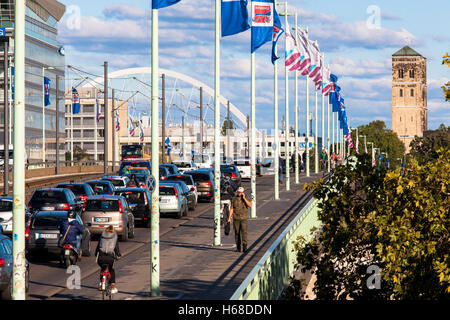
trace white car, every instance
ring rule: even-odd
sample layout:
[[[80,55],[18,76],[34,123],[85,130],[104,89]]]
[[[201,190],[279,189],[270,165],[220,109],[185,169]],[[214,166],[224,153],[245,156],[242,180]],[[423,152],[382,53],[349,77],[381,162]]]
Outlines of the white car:
[[[7,235],[11,235],[13,231],[13,206],[12,197],[1,197],[0,200],[0,230],[3,229],[3,234]],[[26,208],[25,217],[26,221],[25,225],[26,224],[30,216],[29,211],[28,213],[28,208]],[[2,233],[1,231],[0,234]]]
[[[261,166],[261,174],[264,175],[272,175],[275,173],[274,170],[275,167],[274,158],[264,158],[262,163]]]
[[[250,159],[235,159],[233,162],[233,163],[238,169],[241,175],[241,178],[248,179],[252,178],[251,177],[251,164]]]
[[[193,161],[199,169],[204,168],[212,168],[213,166],[213,157],[212,159],[211,155],[205,154],[202,155],[200,154],[192,156],[194,157]]]
[[[179,172],[182,174],[186,171],[195,170],[197,169],[197,166],[193,163],[190,161],[173,161],[173,164],[177,166]]]
[[[191,175],[185,174],[187,175],[182,174],[180,175],[169,175],[165,181],[169,182],[172,181],[182,181],[186,184],[189,189],[190,190],[194,189],[194,192],[193,190],[195,197],[197,203],[198,201],[198,197],[197,188],[193,179]]]
[[[127,187],[127,183],[128,183],[130,179],[126,176],[105,176],[100,179],[102,180],[106,180],[111,182],[114,186],[116,190],[121,189],[123,189]]]

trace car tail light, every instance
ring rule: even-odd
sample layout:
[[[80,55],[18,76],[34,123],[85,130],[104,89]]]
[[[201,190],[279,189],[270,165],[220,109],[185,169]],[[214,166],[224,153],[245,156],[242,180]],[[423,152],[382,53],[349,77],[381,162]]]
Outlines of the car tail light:
[[[123,209],[121,201],[119,201],[119,212],[122,213],[124,212]]]
[[[31,210],[32,208],[32,206],[30,205],[28,205],[28,209]]]
[[[29,238],[29,232],[32,218],[31,220],[31,217],[28,221],[25,232],[25,239],[28,240]]]
[[[0,258],[0,268],[4,267],[5,263],[5,260]]]
[[[213,168],[213,164],[212,165],[211,163],[210,168]]]
[[[63,210],[70,210],[70,205],[68,203],[64,203],[63,206]]]
[[[166,180],[167,179],[164,175],[163,177],[162,175],[161,180]]]
[[[208,186],[212,186],[211,180],[210,179],[207,183]]]
[[[234,173],[232,173],[232,178],[236,178],[238,176]]]
[[[69,244],[65,244],[64,247],[64,249],[71,249],[71,246]]]
[[[81,195],[83,196],[79,196],[80,199],[84,201],[87,201],[85,200],[89,197],[87,196],[85,196]]]
[[[85,212],[86,208],[86,205],[87,201],[85,201],[83,205],[82,212]]]
[[[178,199],[178,193],[176,188],[174,188],[176,198]]]

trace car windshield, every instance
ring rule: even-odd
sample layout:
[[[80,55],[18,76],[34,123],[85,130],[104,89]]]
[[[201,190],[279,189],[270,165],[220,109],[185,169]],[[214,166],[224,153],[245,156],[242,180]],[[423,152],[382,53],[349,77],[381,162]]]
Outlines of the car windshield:
[[[65,203],[66,201],[66,196],[64,192],[62,191],[46,190],[42,190],[40,191],[36,191],[33,195],[31,202],[36,203]]]
[[[38,216],[31,220],[33,221],[32,222],[31,229],[52,230],[57,230],[59,225],[66,219],[66,217],[60,216]]]
[[[179,163],[174,164],[179,168],[190,168],[192,167],[190,163],[188,162],[183,162]]]
[[[71,190],[76,196],[82,196],[86,195],[85,188],[81,185],[59,185],[58,187],[62,188],[66,188]]]
[[[13,208],[12,201],[0,200],[0,212],[7,212],[12,211],[12,206]]]
[[[234,166],[223,166],[223,164],[220,168],[220,171],[228,173],[235,173],[236,171]]]
[[[107,184],[97,183],[90,183],[91,186],[93,190],[96,194],[108,193],[108,189]]]
[[[120,191],[122,192],[117,192],[114,194],[124,197],[127,201],[128,203],[135,204],[143,204],[145,201],[143,192],[135,191]]]
[[[123,180],[121,179],[104,179],[109,181],[116,187],[121,187],[125,186],[125,184]]]
[[[118,200],[114,199],[90,199],[92,200],[87,200],[86,204],[85,211],[118,211],[119,209],[119,205]]]
[[[187,185],[193,185],[192,177],[188,176],[171,176],[167,178],[167,181],[182,181]]]
[[[170,196],[175,195],[175,188],[173,187],[168,187],[160,186],[159,190],[159,194],[165,196]]]
[[[237,166],[250,166],[250,161],[246,160],[240,160],[242,161],[236,160],[238,161],[234,161],[234,164]]]
[[[169,172],[169,174],[175,174],[175,169],[171,166],[164,166]]]
[[[210,181],[210,176],[208,174],[204,173],[189,173],[192,177],[195,182],[206,182]]]
[[[166,172],[166,168],[159,168],[159,175],[162,176],[166,176],[168,173],[168,169]]]

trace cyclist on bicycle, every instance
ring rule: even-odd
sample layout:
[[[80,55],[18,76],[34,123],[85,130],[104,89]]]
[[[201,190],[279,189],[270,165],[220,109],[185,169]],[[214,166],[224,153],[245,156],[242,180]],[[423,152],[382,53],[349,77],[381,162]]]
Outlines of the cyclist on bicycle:
[[[110,224],[102,234],[99,240],[95,253],[96,257],[98,254],[98,264],[101,268],[100,279],[102,278],[101,273],[108,269],[111,276],[110,283],[111,281],[111,293],[116,294],[118,290],[115,285],[115,271],[113,267],[115,260],[121,257],[118,242],[118,236],[114,229],[115,228]],[[99,291],[102,290],[100,281],[99,287]]]
[[[238,187],[237,186],[231,178],[227,176],[222,176],[221,179],[220,190],[221,194],[220,199],[221,197],[221,215],[223,219],[223,217],[225,205],[228,205],[228,211],[231,207],[231,199],[233,198]],[[226,219],[228,218],[227,216]]]

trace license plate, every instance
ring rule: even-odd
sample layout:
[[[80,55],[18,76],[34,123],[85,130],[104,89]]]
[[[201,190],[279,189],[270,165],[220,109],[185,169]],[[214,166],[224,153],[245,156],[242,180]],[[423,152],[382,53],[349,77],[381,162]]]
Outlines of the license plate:
[[[57,238],[57,234],[42,234],[36,233],[35,237],[37,238],[35,239],[55,239]]]
[[[65,250],[65,255],[70,255],[70,250]]]
[[[56,209],[53,207],[42,207],[42,209],[40,210],[45,211],[53,211]]]
[[[96,217],[95,219],[94,217],[94,222],[108,222],[109,220],[109,218]]]
[[[167,203],[170,201],[167,199],[161,199],[160,202],[163,203]]]
[[[132,210],[133,209],[137,207],[137,204],[129,204],[129,206]]]

